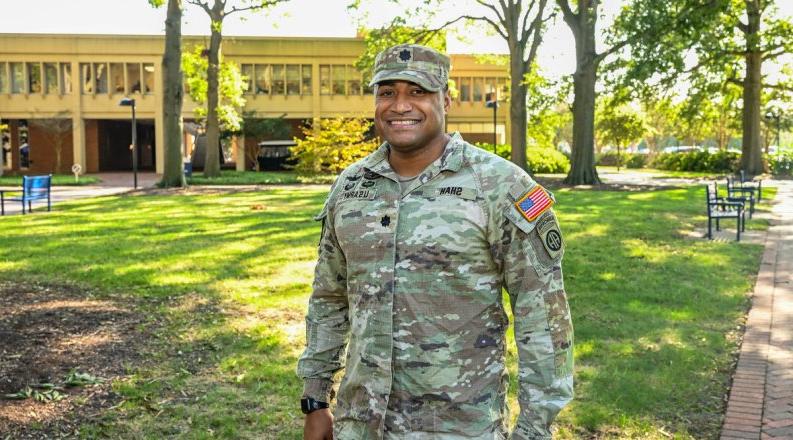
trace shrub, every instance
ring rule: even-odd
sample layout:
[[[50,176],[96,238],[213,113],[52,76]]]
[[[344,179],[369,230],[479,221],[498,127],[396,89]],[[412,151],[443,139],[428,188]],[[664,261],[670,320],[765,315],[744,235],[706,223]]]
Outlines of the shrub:
[[[367,134],[373,123],[364,118],[334,118],[320,120],[320,134],[315,134],[313,129],[309,127],[302,128],[306,139],[296,139],[296,145],[291,148],[292,157],[296,160],[295,170],[300,174],[338,173],[376,149],[378,145],[377,139],[367,139]]]
[[[556,150],[549,148],[527,148],[527,160],[529,168],[532,173],[567,173],[570,168],[570,161],[564,154]]]
[[[570,168],[570,161],[566,155],[561,152],[551,148],[531,147],[527,149],[527,162],[529,170],[534,174],[539,173],[567,173]],[[508,144],[498,144],[496,147],[496,154],[503,158],[509,160],[511,156],[511,146]],[[493,144],[487,143],[475,143],[478,147],[489,152],[494,152]]]
[[[773,155],[769,155],[767,158],[770,170],[772,174],[777,175],[793,176],[793,149],[784,149],[786,150],[781,150],[777,153]]]
[[[656,156],[652,163],[653,167],[661,170],[676,171],[691,171],[725,173],[732,173],[737,172],[740,168],[740,153],[725,150],[721,150],[715,153],[710,153],[706,151],[694,151],[682,153],[663,153]]]
[[[634,169],[643,168],[647,165],[648,159],[648,154],[641,154],[635,153],[637,154],[631,154],[629,159],[625,163],[627,168]]]

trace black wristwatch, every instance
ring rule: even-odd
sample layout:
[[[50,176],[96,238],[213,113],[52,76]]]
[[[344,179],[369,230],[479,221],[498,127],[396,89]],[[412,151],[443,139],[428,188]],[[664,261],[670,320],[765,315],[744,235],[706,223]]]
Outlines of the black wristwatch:
[[[310,397],[306,397],[301,399],[301,409],[304,414],[309,414],[314,411],[321,409],[329,408],[329,404],[325,402],[318,401]]]

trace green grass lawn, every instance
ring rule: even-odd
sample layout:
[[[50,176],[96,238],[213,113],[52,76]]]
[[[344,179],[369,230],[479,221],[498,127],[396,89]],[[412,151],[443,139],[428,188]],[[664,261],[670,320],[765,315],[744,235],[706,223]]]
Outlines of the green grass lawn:
[[[302,438],[302,417],[297,406],[302,385],[293,372],[304,342],[304,313],[308,297],[320,226],[310,218],[320,210],[325,190],[295,187],[227,194],[123,196],[63,203],[51,214],[0,217],[3,241],[0,251],[0,280],[28,279],[85,286],[103,296],[132,299],[155,326],[157,334],[147,345],[147,363],[130,369],[130,377],[113,385],[125,401],[81,428],[83,438]],[[567,242],[564,270],[576,335],[576,399],[559,417],[559,438],[668,438],[668,432],[682,439],[716,438],[740,327],[762,250],[759,245],[686,239],[681,232],[704,225],[701,187],[643,192],[557,190],[557,210]],[[515,350],[510,351],[511,405],[515,409]],[[768,226],[757,218],[750,223],[754,229]]]
[[[95,184],[101,181],[100,179],[94,176],[81,176],[76,183],[75,180],[74,175],[67,175],[57,174],[52,176],[52,186],[78,186]],[[0,186],[17,186],[21,187],[23,179],[22,176],[11,176],[5,175],[0,177]]]
[[[192,177],[187,179],[189,185],[254,185],[277,184],[299,184],[303,183],[316,184],[331,184],[337,175],[319,175],[303,176],[291,171],[266,171],[262,172],[248,171],[240,171],[222,170],[220,177],[214,178],[206,178],[199,172],[193,173]]]

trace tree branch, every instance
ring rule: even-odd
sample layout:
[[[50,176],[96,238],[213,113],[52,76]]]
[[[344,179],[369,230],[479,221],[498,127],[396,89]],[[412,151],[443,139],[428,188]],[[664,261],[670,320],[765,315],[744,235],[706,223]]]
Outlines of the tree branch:
[[[532,25],[534,34],[532,40],[530,51],[524,65],[527,72],[531,67],[531,65],[536,57],[541,40],[541,35],[543,19],[543,12],[547,5],[547,0],[540,0],[538,7],[537,15],[533,21]]]
[[[187,3],[200,7],[208,14],[211,15],[211,10],[207,2],[206,2],[199,0],[186,0]]]
[[[779,90],[793,92],[793,86],[780,84],[769,84],[763,83],[762,86],[764,88]]]
[[[484,0],[476,0],[479,4],[488,8],[492,10],[496,15],[497,19],[502,25],[506,27],[506,23],[505,19],[500,13],[498,9],[494,6],[488,3]]]
[[[270,7],[286,1],[288,0],[269,0],[264,2],[254,5],[243,7],[239,7],[235,6],[223,14],[227,16],[233,13],[245,11],[250,10],[258,10]]]

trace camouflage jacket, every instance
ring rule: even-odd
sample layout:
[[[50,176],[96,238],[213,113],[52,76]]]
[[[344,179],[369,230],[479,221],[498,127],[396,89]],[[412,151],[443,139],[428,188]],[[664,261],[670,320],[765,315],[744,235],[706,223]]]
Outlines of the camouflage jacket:
[[[332,401],[334,373],[345,369],[336,397],[334,432],[336,439],[498,439],[507,438],[505,335],[509,322],[502,303],[502,287],[508,291],[514,317],[514,328],[519,357],[519,415],[512,439],[550,439],[550,425],[557,414],[572,398],[572,326],[561,273],[562,241],[555,214],[547,208],[534,219],[518,203],[534,190],[545,192],[525,172],[503,159],[468,144],[455,133],[442,155],[403,191],[387,159],[387,144],[343,172],[334,185],[318,219],[323,221],[318,262],[307,315],[307,346],[298,363],[298,374],[304,381],[304,395],[323,401]]]

